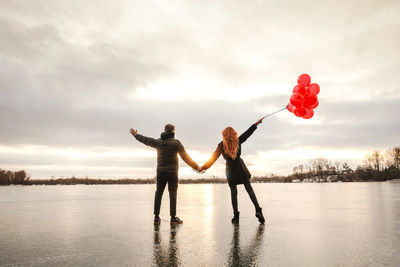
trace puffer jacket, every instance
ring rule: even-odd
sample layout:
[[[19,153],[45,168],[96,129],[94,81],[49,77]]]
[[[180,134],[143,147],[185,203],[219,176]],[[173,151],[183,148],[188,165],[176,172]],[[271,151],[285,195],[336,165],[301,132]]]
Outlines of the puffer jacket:
[[[174,172],[177,173],[179,169],[178,158],[177,154],[179,153],[180,157],[191,167],[195,169],[198,169],[198,164],[192,160],[190,156],[187,153],[184,147],[179,140],[174,138],[174,133],[170,132],[163,132],[160,138],[156,139],[138,134],[135,137],[138,141],[146,145],[157,149],[157,174]]]

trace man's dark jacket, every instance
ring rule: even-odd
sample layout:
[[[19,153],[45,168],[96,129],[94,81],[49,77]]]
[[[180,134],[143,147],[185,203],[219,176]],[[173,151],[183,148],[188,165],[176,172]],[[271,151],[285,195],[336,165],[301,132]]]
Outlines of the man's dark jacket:
[[[180,157],[190,166],[195,169],[198,169],[198,164],[192,160],[185,150],[183,146],[180,141],[174,138],[174,133],[170,132],[163,132],[160,139],[156,139],[148,137],[138,134],[135,136],[136,140],[137,140],[146,145],[153,147],[157,149],[157,174],[166,173],[177,173],[179,168],[178,162],[178,158],[177,154],[179,153]]]

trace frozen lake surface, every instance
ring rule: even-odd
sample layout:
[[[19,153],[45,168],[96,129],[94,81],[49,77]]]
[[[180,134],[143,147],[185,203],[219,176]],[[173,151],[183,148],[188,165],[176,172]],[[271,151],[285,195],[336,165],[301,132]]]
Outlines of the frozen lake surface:
[[[238,187],[239,194],[240,226],[233,226],[230,221],[232,214],[229,189],[226,184],[210,185],[179,185],[177,214],[185,223],[174,228],[169,225],[169,211],[168,190],[164,194],[161,216],[163,221],[158,228],[153,225],[153,201],[155,185],[134,185],[20,186],[0,187],[0,266],[9,266],[191,266],[400,266],[400,183],[383,182],[379,183],[284,184],[253,184],[254,188],[267,221],[265,225],[260,225],[254,215],[254,209],[242,185]]]

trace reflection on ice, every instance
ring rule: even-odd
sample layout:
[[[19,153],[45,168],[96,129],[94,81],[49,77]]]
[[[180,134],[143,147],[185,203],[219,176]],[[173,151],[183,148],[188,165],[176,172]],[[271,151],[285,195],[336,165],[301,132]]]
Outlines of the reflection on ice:
[[[260,253],[260,249],[262,245],[263,239],[264,229],[265,225],[261,223],[258,227],[254,237],[248,244],[244,244],[240,242],[240,224],[234,226],[233,231],[233,236],[231,244],[231,250],[229,254],[228,261],[228,266],[252,266],[256,265],[257,260]]]
[[[252,266],[256,265],[262,247],[264,230],[265,224],[260,224],[256,229],[254,237],[247,243],[243,241],[240,241],[240,225],[234,225],[232,233],[232,241],[230,244],[230,251],[227,258],[227,266]],[[157,266],[179,266],[181,262],[179,251],[178,233],[180,228],[182,225],[170,225],[169,240],[167,241],[163,241],[161,236],[160,225],[154,225],[153,254],[153,258],[152,262]]]
[[[178,266],[180,263],[178,243],[177,244],[176,236],[179,229],[182,225],[171,225],[170,228],[169,242],[166,244],[162,242],[161,234],[159,225],[154,225],[153,261],[154,264],[158,266]]]

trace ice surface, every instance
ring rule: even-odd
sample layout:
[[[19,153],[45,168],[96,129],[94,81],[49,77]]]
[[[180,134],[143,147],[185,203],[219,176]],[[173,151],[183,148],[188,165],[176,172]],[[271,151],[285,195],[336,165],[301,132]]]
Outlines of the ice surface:
[[[178,196],[178,216],[184,221],[183,225],[171,227],[169,223],[169,211],[168,190],[164,193],[161,216],[162,220],[160,227],[153,226],[153,201],[155,185],[134,185],[18,186],[0,187],[0,266],[23,265],[42,266],[205,266],[400,266],[400,183],[383,182],[379,183],[284,184],[252,184],[267,221],[265,225],[260,225],[254,215],[254,208],[243,186],[239,186],[240,226],[231,225],[232,213],[229,188],[226,184],[206,185],[179,185]]]

